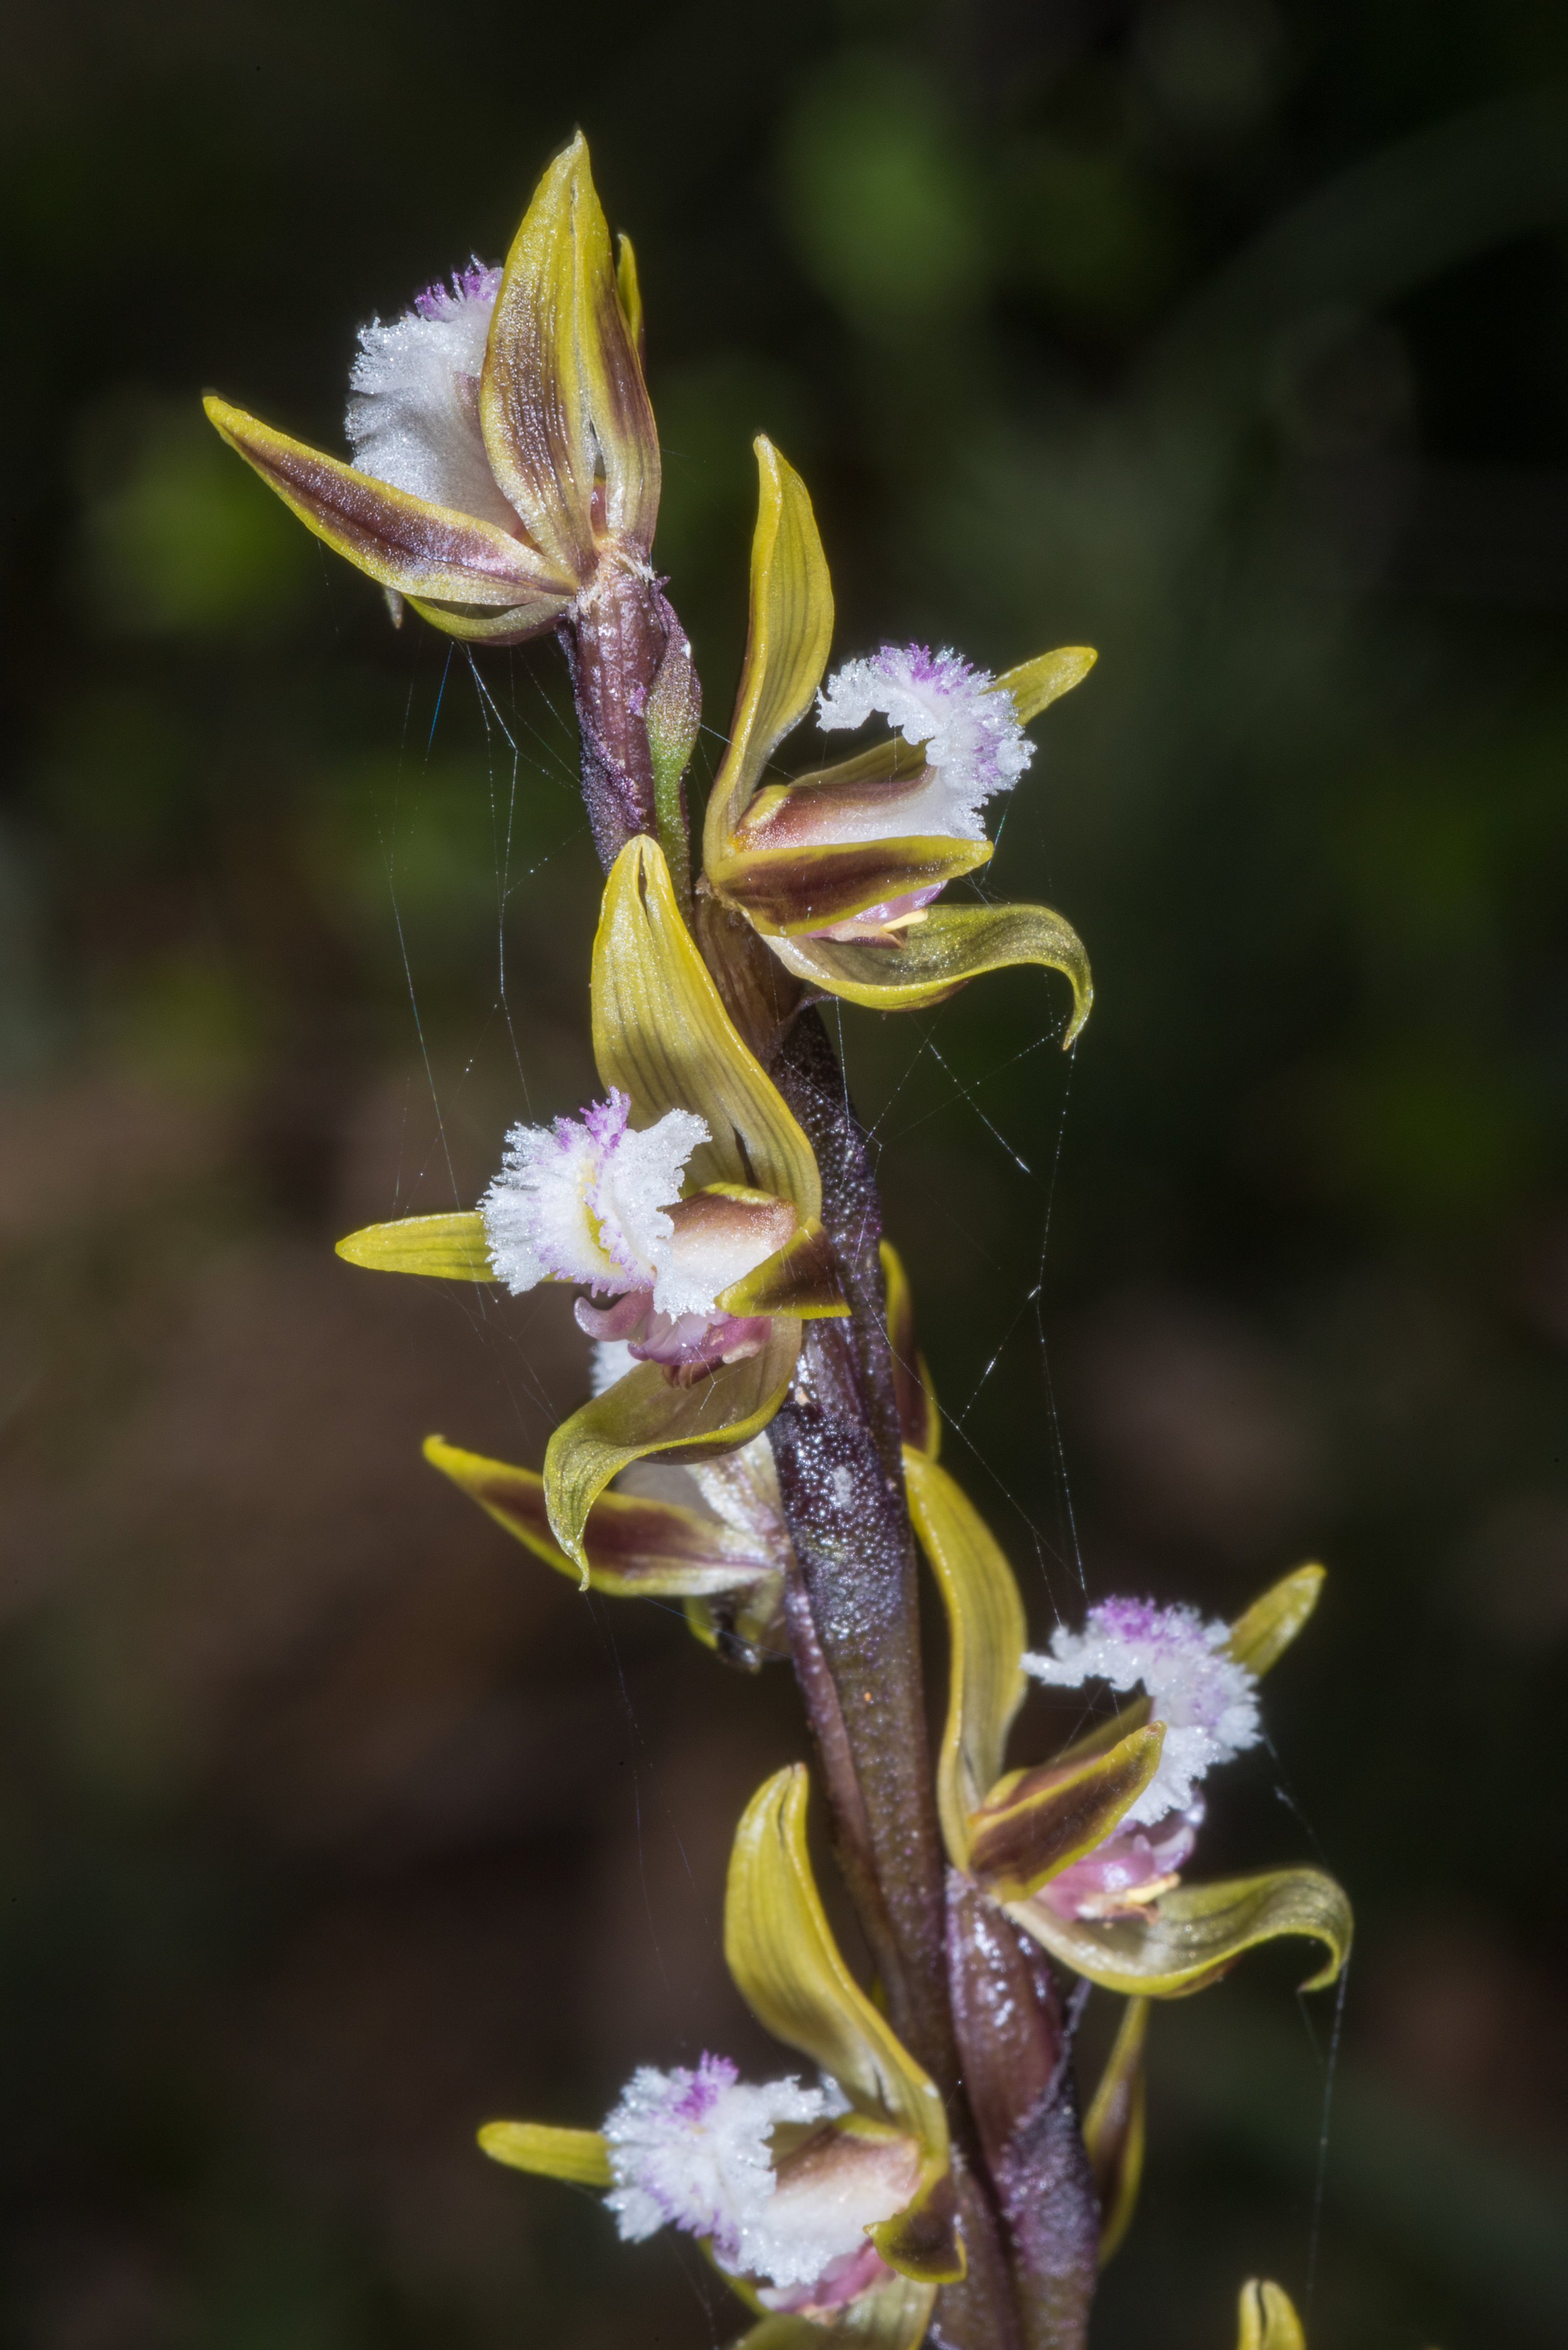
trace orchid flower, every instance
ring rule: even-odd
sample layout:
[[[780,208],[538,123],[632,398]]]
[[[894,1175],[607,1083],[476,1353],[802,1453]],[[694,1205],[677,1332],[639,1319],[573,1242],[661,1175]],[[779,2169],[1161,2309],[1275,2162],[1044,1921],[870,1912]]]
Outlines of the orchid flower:
[[[465,639],[511,644],[552,627],[573,602],[624,569],[647,571],[661,485],[659,446],[639,360],[640,306],[630,244],[622,238],[618,278],[580,134],[543,177],[502,270],[475,262],[421,293],[400,320],[362,328],[346,421],[353,465],[293,440],[214,396],[204,404],[215,427],[317,536],[445,632]]]
[[[760,2320],[739,2349],[800,2350],[830,2335],[887,2350],[914,2350],[926,2335],[938,2285],[964,2275],[943,2099],[846,1968],[826,1920],[806,1849],[807,1773],[797,1764],[764,1783],[740,1822],[732,1855],[725,1904],[725,1956],[738,1987],[763,2025],[819,2068],[821,2080],[742,2084],[729,2060],[704,2054],[695,2068],[639,2068],[597,2132],[498,2121],[479,2132],[483,2151],[509,2166],[600,2190],[623,2240],[640,2241],[668,2225],[695,2237]]]
[[[1070,1043],[1088,1015],[1092,990],[1083,945],[1060,915],[1041,907],[937,907],[947,882],[981,868],[993,853],[981,815],[988,799],[1013,786],[1033,756],[1023,725],[1086,674],[1096,657],[1085,648],[1060,649],[995,678],[949,649],[888,646],[846,664],[822,685],[833,626],[833,592],[809,497],[799,477],[764,438],[757,441],[761,499],[752,559],[750,632],[731,737],[710,798],[704,834],[705,886],[721,903],[746,920],[786,969],[814,988],[877,1009],[923,1009],[984,971],[1031,962],[1061,971],[1073,985],[1074,1009],[1064,1041]],[[878,712],[895,728],[887,741],[842,763],[779,784],[764,780],[774,752],[814,707],[824,729],[857,727]]]
[[[1300,1866],[1189,1887],[1180,1881],[1202,1814],[1200,1783],[1207,1771],[1258,1739],[1257,1682],[1308,1620],[1323,1582],[1322,1567],[1307,1565],[1284,1576],[1230,1626],[1202,1623],[1194,1611],[1113,1599],[1092,1610],[1083,1633],[1060,1633],[1044,1659],[1026,1652],[1023,1606],[1009,1565],[978,1513],[929,1451],[905,1446],[911,1516],[947,1607],[950,1642],[950,1699],[938,1768],[939,1809],[950,1864],[981,1897],[1073,1973],[1128,1997],[1122,2026],[1085,2123],[1084,2140],[1100,2206],[1102,2265],[1122,2240],[1136,2200],[1143,2152],[1142,2054],[1150,1998],[1179,1998],[1217,1981],[1250,1947],[1286,1935],[1315,1939],[1327,1955],[1303,1989],[1332,1984],[1348,1958],[1353,1919],[1344,1890],[1322,1870]],[[1091,1679],[1143,1692],[1044,1764],[1003,1773],[1004,1745],[1031,1674],[1069,1687]]]
[[[583,736],[583,787],[597,845],[607,866],[630,832],[657,829],[685,894],[687,849],[680,781],[699,727],[701,695],[686,637],[649,565],[662,480],[658,436],[642,372],[642,310],[633,249],[622,236],[616,263],[580,133],[544,174],[502,269],[475,261],[419,294],[401,318],[361,328],[346,419],[352,464],[289,437],[214,395],[204,402],[213,426],[315,535],[383,587],[399,622],[405,603],[450,637],[506,646],[556,629],[566,655]]]
[[[750,1671],[789,1651],[781,1615],[785,1575],[792,1555],[773,1457],[765,1436],[758,1436],[731,1452],[691,1459],[680,1468],[649,1462],[640,1469],[638,1492],[603,1492],[588,1508],[581,1539],[589,1586],[608,1596],[683,1599],[689,1625],[697,1638],[732,1663]],[[466,1451],[433,1435],[425,1441],[424,1456],[535,1555],[557,1571],[580,1581],[580,1567],[561,1548],[551,1532],[545,1481],[536,1471]],[[611,1341],[596,1346],[595,1394],[604,1393],[628,1367],[615,1358],[626,1350]]]
[[[939,1801],[950,1859],[1059,1962],[1098,1984],[1135,1996],[1179,1997],[1217,1981],[1249,1947],[1282,1935],[1302,1935],[1322,1943],[1328,1957],[1305,1988],[1332,1983],[1347,1956],[1352,1923],[1344,1891],[1322,1871],[1300,1866],[1195,1887],[1179,1882],[1202,1814],[1199,1788],[1204,1771],[1257,1739],[1256,1683],[1307,1621],[1322,1587],[1323,1568],[1307,1565],[1285,1575],[1230,1626],[1204,1625],[1193,1611],[1116,1600],[1092,1611],[1084,1634],[1062,1636],[1049,1658],[1029,1658],[1018,1587],[998,1545],[960,1488],[930,1455],[906,1448],[906,1471],[916,1530],[942,1592],[953,1647],[949,1711],[938,1775]],[[1037,1676],[1075,1686],[1092,1677],[1145,1691],[1044,1764],[1002,1774],[1005,1742],[1033,1665]]]
[[[516,1294],[545,1280],[585,1285],[577,1318],[593,1336],[626,1346],[626,1369],[555,1432],[546,1453],[542,1491],[550,1534],[587,1585],[594,1570],[584,1539],[589,1513],[617,1472],[650,1455],[676,1464],[733,1451],[759,1434],[788,1390],[805,1319],[846,1313],[836,1264],[820,1226],[821,1186],[812,1148],[776,1089],[740,1037],[681,919],[666,862],[654,841],[638,836],[620,853],[607,880],[591,970],[594,1051],[608,1099],[550,1128],[513,1128],[504,1166],[476,1211],[409,1218],[364,1229],[337,1244],[342,1256],[379,1270],[503,1282]]]

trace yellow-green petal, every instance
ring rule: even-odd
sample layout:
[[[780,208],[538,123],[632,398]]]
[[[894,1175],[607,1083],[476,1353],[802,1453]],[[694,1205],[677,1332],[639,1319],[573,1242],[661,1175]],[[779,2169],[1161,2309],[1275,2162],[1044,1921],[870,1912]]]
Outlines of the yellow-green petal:
[[[1252,2280],[1243,2286],[1240,2297],[1237,2350],[1307,2350],[1304,2333],[1292,2302],[1282,2289],[1271,2282]]]
[[[764,436],[753,443],[759,467],[759,509],[751,560],[749,634],[730,739],[711,794],[704,830],[704,867],[720,885],[731,837],[778,743],[806,713],[821,679],[831,641],[834,612],[831,581],[805,483]]]
[[[594,950],[591,983],[594,1048],[602,1081],[630,1095],[633,1126],[645,1128],[674,1107],[695,1112],[706,1120],[711,1139],[694,1153],[687,1175],[691,1189],[724,1181],[770,1192],[793,1203],[803,1224],[820,1215],[820,1182],[809,1141],[759,1062],[743,1043],[683,921],[663,853],[650,837],[638,835],[621,850],[607,881]]]
[[[436,1278],[492,1282],[498,1278],[492,1265],[483,1216],[476,1211],[414,1216],[362,1228],[337,1243],[336,1253],[347,1261],[371,1269]]]
[[[950,1632],[950,1699],[937,1772],[939,1806],[949,1858],[960,1869],[969,1866],[971,1819],[1001,1776],[1009,1730],[1028,1686],[1021,1660],[1027,1638],[1024,1611],[1011,1568],[982,1519],[958,1485],[929,1456],[905,1446],[904,1461],[908,1497],[916,1530],[942,1594]]]
[[[917,1344],[911,1288],[898,1254],[885,1239],[878,1244],[886,1294],[886,1332],[893,1364],[894,1388],[903,1441],[935,1461],[940,1447],[940,1418],[929,1369]]]
[[[483,2126],[477,2134],[480,2147],[489,2158],[512,2168],[598,2189],[608,2189],[614,2183],[607,2142],[598,2132],[500,2120]]]
[[[1326,1575],[1324,1567],[1314,1563],[1302,1565],[1280,1579],[1231,1624],[1227,1646],[1230,1656],[1259,1677],[1267,1672],[1301,1631],[1316,1606]]]
[[[223,400],[209,395],[202,404],[216,430],[314,534],[382,586],[403,595],[505,609],[504,626],[528,633],[552,624],[575,589],[575,580],[535,548],[493,523],[415,496],[278,432]]]
[[[479,394],[480,423],[495,478],[541,546],[578,582],[591,579],[598,559],[591,510],[597,460],[604,465],[606,531],[650,545],[659,495],[659,458],[652,415],[616,278],[607,224],[592,181],[586,142],[579,133],[543,176],[508,255],[491,324]]]
[[[690,1385],[672,1384],[657,1363],[640,1363],[610,1388],[581,1408],[553,1434],[545,1453],[544,1478],[550,1526],[557,1543],[576,1566],[583,1588],[588,1587],[592,1568],[584,1540],[589,1513],[610,1480],[636,1461],[655,1456],[675,1464],[735,1450],[766,1427],[788,1390],[800,1345],[800,1322],[782,1316],[774,1320],[760,1354],[702,1374]]]
[[[1090,1014],[1093,990],[1086,953],[1072,927],[1049,907],[1000,905],[992,907],[933,907],[924,921],[901,931],[898,945],[836,941],[799,936],[767,938],[770,949],[792,973],[814,987],[876,1011],[919,1010],[936,1003],[975,977],[1002,968],[1033,963],[1062,972],[1072,985],[1075,1007],[1063,1036],[1064,1046],[1072,1045]]]
[[[906,2210],[867,2230],[885,2261],[928,2282],[955,2282],[964,2268],[950,2178],[947,2126],[941,2096],[850,1973],[831,1933],[815,1884],[806,1846],[807,1773],[795,1764],[765,1782],[744,1813],[733,1844],[726,1893],[724,1952],[735,1982],[760,2022],[776,2037],[808,2056],[837,2082],[857,2110],[917,2139],[923,2151],[922,2189]]]
[[[582,1542],[591,1586],[613,1596],[705,1596],[734,1591],[771,1575],[777,1565],[763,1547],[730,1527],[680,1505],[639,1496],[605,1493],[588,1511]],[[431,1435],[422,1446],[426,1459],[545,1564],[576,1582],[580,1568],[557,1544],[550,1533],[544,1478],[533,1471],[472,1453]]]
[[[1296,1867],[1205,1884],[1181,1885],[1154,1900],[1151,1918],[1064,1920],[1040,1896],[1006,1905],[1008,1916],[1064,1965],[1103,1987],[1124,1993],[1165,1998],[1187,1995],[1216,1981],[1250,1949],[1282,1937],[1300,1937],[1317,1941],[1328,1954],[1324,1964],[1301,1986],[1305,1990],[1324,1988],[1335,1980],[1348,1955],[1354,1926],[1349,1900],[1334,1878],[1314,1868]]]
[[[1101,2214],[1099,2262],[1103,2269],[1125,2238],[1136,2206],[1145,2153],[1147,2098],[1142,2060],[1150,2003],[1142,1997],[1130,2000],[1084,2123],[1084,2140]]]
[[[1135,1730],[1108,1751],[1065,1767],[1057,1762],[1011,1773],[993,1788],[982,1806],[969,1815],[968,1870],[998,1901],[1022,1900],[1106,1840],[1156,1775],[1164,1740],[1164,1723]]]

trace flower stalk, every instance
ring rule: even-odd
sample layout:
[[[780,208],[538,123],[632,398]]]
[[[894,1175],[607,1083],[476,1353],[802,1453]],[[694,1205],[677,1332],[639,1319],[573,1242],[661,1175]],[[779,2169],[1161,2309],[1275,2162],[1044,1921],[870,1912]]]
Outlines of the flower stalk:
[[[635,259],[611,244],[579,137],[546,172],[502,269],[475,265],[359,338],[345,464],[213,399],[216,428],[309,527],[429,624],[478,646],[557,636],[577,709],[584,807],[606,879],[589,989],[600,1097],[547,1126],[514,1127],[494,1180],[474,1210],[368,1227],[338,1245],[359,1266],[524,1290],[567,1282],[594,1351],[593,1394],[554,1431],[539,1472],[429,1438],[426,1457],[540,1561],[608,1596],[682,1598],[695,1636],[744,1670],[788,1650],[815,1746],[818,1783],[874,1980],[861,1982],[830,1932],[806,1851],[807,1773],[797,1765],[759,1789],[737,1828],[725,1902],[725,1956],[758,2020],[820,2075],[747,2085],[725,2057],[637,2072],[600,2129],[502,2121],[481,2134],[493,2158],[599,2193],[623,2238],[672,2227],[698,2237],[755,2320],[742,2350],[810,2350],[838,2339],[886,2350],[1084,2350],[1097,2272],[1125,2235],[1138,2192],[1149,2004],[1206,1988],[1258,1942],[1292,1934],[1320,1947],[1317,1986],[1344,1966],[1352,1926],[1341,1888],[1314,1868],[1187,1885],[1210,1772],[1258,1740],[1258,1683],[1312,1613],[1323,1570],[1296,1569],[1229,1626],[1137,1600],[1106,1600],[1035,1652],[1008,1561],[939,1457],[941,1422],[860,1127],[818,1004],[923,1010],[995,968],[1029,963],[1066,979],[1070,1045],[1092,1003],[1085,949],[1052,908],[940,901],[991,858],[986,804],[1018,785],[1034,753],[1024,727],[1087,674],[1094,654],[1068,646],[994,677],[948,649],[885,647],[824,679],[834,629],[832,586],[805,484],[764,438],[742,677],[693,867],[684,782],[701,710],[688,640],[651,563],[660,478]],[[1030,1678],[1103,1693],[1070,1747],[1009,1770],[1007,1743]],[[885,740],[780,782],[774,754],[814,708],[824,730],[888,718]],[[1074,2034],[1091,1984],[1127,2001],[1111,2060],[1083,2114]],[[947,1720],[931,1753],[919,1611],[923,1561],[948,1617]],[[1302,2350],[1298,2321],[1278,2286],[1251,2283],[1241,2295],[1242,2350]]]

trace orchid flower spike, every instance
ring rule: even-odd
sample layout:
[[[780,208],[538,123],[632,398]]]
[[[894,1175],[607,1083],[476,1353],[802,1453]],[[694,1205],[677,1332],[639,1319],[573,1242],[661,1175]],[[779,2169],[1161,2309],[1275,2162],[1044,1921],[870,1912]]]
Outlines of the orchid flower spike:
[[[618,271],[580,134],[544,175],[503,269],[476,261],[419,295],[401,318],[361,329],[347,415],[352,465],[292,439],[215,396],[204,403],[215,428],[317,536],[449,635],[507,645],[541,633],[628,574],[646,580],[660,490],[659,443],[640,366],[641,313],[631,249],[623,238]]]
[[[480,2131],[480,2146],[503,2164],[599,2189],[624,2240],[639,2241],[668,2226],[697,2237],[753,2309],[769,2314],[737,2349],[773,2339],[768,2329],[781,2314],[846,2329],[876,2350],[912,2350],[926,2336],[937,2287],[964,2274],[943,2099],[849,1972],[827,1924],[805,1846],[806,1773],[799,1765],[766,1782],[742,1816],[732,1856],[725,1910],[725,1953],[738,1986],[763,2025],[820,2068],[814,2085],[792,2076],[756,2085],[742,2083],[730,2060],[705,2054],[695,2068],[639,2068],[597,2133],[501,2121]]]
[[[550,1540],[587,1584],[595,1569],[584,1539],[589,1513],[618,1471],[651,1455],[683,1463],[732,1452],[758,1436],[782,1401],[795,1367],[803,1320],[847,1312],[836,1265],[820,1223],[821,1181],[809,1141],[739,1034],[681,917],[664,856],[649,837],[628,841],[607,879],[590,980],[595,1051],[607,1098],[549,1128],[514,1128],[501,1168],[477,1211],[372,1225],[338,1243],[340,1255],[375,1269],[502,1282],[516,1295],[545,1281],[583,1284],[576,1318],[594,1337],[624,1346],[616,1379],[556,1430],[545,1456],[544,1495]]]
[[[1085,676],[1096,657],[1085,648],[1062,648],[996,678],[951,650],[890,646],[846,664],[822,684],[834,621],[831,584],[805,486],[769,442],[757,442],[762,500],[753,553],[750,635],[732,734],[708,807],[703,864],[708,889],[750,922],[785,967],[810,985],[879,1010],[923,1008],[988,969],[1034,962],[1065,973],[1075,993],[1068,1043],[1087,1016],[1091,993],[1086,957],[1071,928],[1048,908],[938,907],[946,884],[983,866],[993,851],[983,823],[986,804],[1018,782],[1034,754],[1024,724]],[[856,728],[880,713],[894,730],[885,740],[845,761],[780,783],[764,780],[778,743],[813,711],[824,730]]]

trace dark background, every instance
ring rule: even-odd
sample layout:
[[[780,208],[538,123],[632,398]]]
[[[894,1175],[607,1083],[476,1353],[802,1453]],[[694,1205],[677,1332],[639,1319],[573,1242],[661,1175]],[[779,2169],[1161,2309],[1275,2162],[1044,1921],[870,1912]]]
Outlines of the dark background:
[[[1234,1608],[1303,1555],[1333,1569],[1321,1615],[1268,1689],[1273,1744],[1218,1783],[1206,1869],[1324,1856],[1360,1913],[1317,2204],[1333,1997],[1297,2002],[1290,1951],[1155,2018],[1151,2159],[1137,2229],[1107,2278],[1097,2341],[1229,2350],[1236,2284],[1260,2269],[1306,2296],[1313,2350],[1542,2350],[1568,2334],[1568,2076],[1562,1728],[1568,1610],[1565,754],[1568,751],[1568,16],[1548,0],[1054,0],[779,9],[69,1],[11,16],[5,99],[7,788],[0,841],[0,1417],[3,2340],[35,2350],[710,2345],[741,2319],[682,2241],[623,2251],[587,2199],[486,2166],[471,2134],[498,2113],[593,2123],[635,2062],[763,2056],[721,1972],[717,1911],[730,1827],[756,1780],[805,1744],[788,1678],[726,1675],[665,1609],[587,1603],[515,1548],[421,1463],[423,1432],[529,1461],[584,1388],[584,1350],[558,1296],[511,1305],[350,1271],[329,1243],[364,1220],[475,1198],[509,1119],[573,1108],[587,1093],[586,960],[597,889],[554,649],[467,662],[306,537],[203,425],[203,387],[335,447],[355,327],[474,252],[499,259],[541,166],[580,121],[611,221],[638,239],[667,476],[658,553],[706,678],[709,770],[740,656],[755,429],[767,428],[812,484],[840,600],[836,657],[917,634],[999,668],[1060,640],[1096,643],[1100,667],[1041,727],[989,884],[1060,904],[1089,941],[1101,999],[1070,1065],[1058,982],[1009,974],[920,1019],[842,1024],[950,1428],[948,1458],[1009,1544],[1042,1636],[1086,1582]]]

